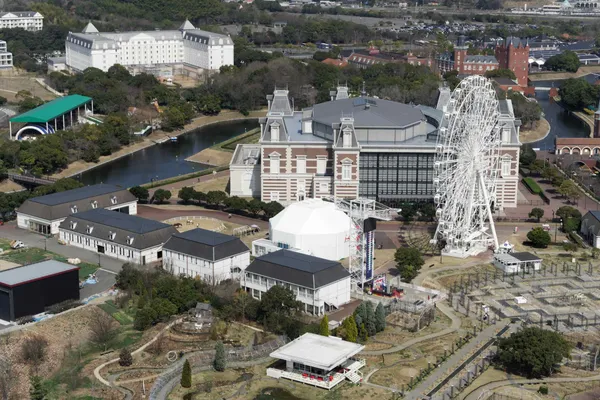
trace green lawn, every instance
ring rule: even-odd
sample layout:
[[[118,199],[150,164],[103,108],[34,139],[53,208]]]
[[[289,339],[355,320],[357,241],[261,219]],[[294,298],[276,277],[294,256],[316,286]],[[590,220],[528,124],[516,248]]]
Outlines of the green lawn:
[[[97,306],[109,314],[122,325],[129,325],[133,324],[133,318],[127,313],[123,310],[119,309],[114,303],[114,302],[110,300]]]
[[[239,144],[258,143],[260,136],[260,130],[257,128],[237,136],[220,143],[212,147],[214,147],[223,150],[230,151],[234,151],[238,143]]]
[[[10,251],[0,257],[1,259],[23,265],[35,263],[51,259],[67,263],[67,258],[55,253],[38,248],[30,247],[22,249]],[[79,278],[83,280],[98,269],[98,265],[83,262],[78,265],[79,269]],[[0,240],[0,248],[2,248],[4,242]],[[10,245],[6,245],[10,248]]]

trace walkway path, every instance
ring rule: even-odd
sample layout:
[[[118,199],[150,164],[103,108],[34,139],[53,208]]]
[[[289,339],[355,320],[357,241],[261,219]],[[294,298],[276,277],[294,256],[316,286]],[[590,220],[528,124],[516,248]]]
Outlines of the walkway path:
[[[482,331],[474,338],[461,348],[456,351],[450,358],[437,368],[412,390],[405,395],[405,400],[415,400],[423,397],[437,383],[449,375],[471,355],[492,338],[501,328],[505,326],[506,321],[500,321],[498,324],[489,326]]]
[[[187,187],[192,187],[201,182],[205,182],[209,181],[223,177],[229,176],[229,170],[225,170],[216,173],[188,179],[177,182],[172,183],[154,187],[149,189],[150,199],[154,193],[158,189],[163,189],[171,191],[172,196],[169,202],[173,204],[179,200],[178,196],[180,188]]]
[[[451,326],[441,331],[427,335],[414,338],[401,344],[388,349],[365,351],[361,352],[361,354],[366,355],[373,356],[394,353],[399,352],[418,343],[440,337],[457,331],[461,325],[461,320],[457,317],[449,306],[443,303],[437,303],[437,308],[452,320]]]
[[[156,334],[152,339],[141,346],[137,349],[135,351],[131,352],[132,356],[141,352],[145,350],[149,346],[155,342],[161,335],[173,326],[178,323],[182,321],[182,319],[177,319],[169,324]],[[94,376],[103,384],[107,386],[111,386],[111,383],[102,377],[100,371],[106,366],[119,361],[119,358],[115,358],[104,363],[100,365],[94,369]]]
[[[528,379],[506,380],[491,382],[482,386],[474,390],[467,395],[463,400],[477,400],[484,391],[491,390],[505,386],[512,386],[526,384],[540,384],[557,383],[580,382],[585,382],[600,381],[600,375],[594,375],[596,376],[573,378],[557,378],[535,379]]]

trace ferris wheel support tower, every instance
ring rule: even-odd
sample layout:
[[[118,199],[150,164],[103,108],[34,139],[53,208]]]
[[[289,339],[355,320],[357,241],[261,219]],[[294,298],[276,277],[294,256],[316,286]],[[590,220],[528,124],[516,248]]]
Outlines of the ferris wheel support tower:
[[[349,271],[351,275],[352,288],[356,290],[361,290],[365,284],[373,279],[373,274],[374,270],[373,265],[375,245],[375,221],[380,220],[389,221],[393,219],[393,215],[401,211],[398,209],[393,209],[377,202],[375,200],[363,198],[351,199],[330,198],[326,199],[336,204],[336,208],[344,212],[349,216],[351,221],[349,240]]]

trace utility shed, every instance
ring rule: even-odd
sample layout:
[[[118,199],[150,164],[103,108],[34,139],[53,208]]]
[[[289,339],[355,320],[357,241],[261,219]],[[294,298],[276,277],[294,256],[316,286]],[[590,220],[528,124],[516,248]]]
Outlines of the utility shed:
[[[37,263],[5,270],[0,272],[0,319],[6,321],[13,321],[21,317],[41,313],[48,307],[66,300],[79,300],[79,267],[53,260],[48,260]]]

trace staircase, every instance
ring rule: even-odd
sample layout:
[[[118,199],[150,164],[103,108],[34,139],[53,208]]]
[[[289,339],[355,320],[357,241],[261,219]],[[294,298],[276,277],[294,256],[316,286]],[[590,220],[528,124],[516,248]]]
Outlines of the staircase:
[[[346,378],[350,380],[352,382],[356,384],[357,384],[361,383],[363,378],[361,377],[363,376],[359,375],[358,371],[354,372],[355,371],[349,371],[345,373]]]

